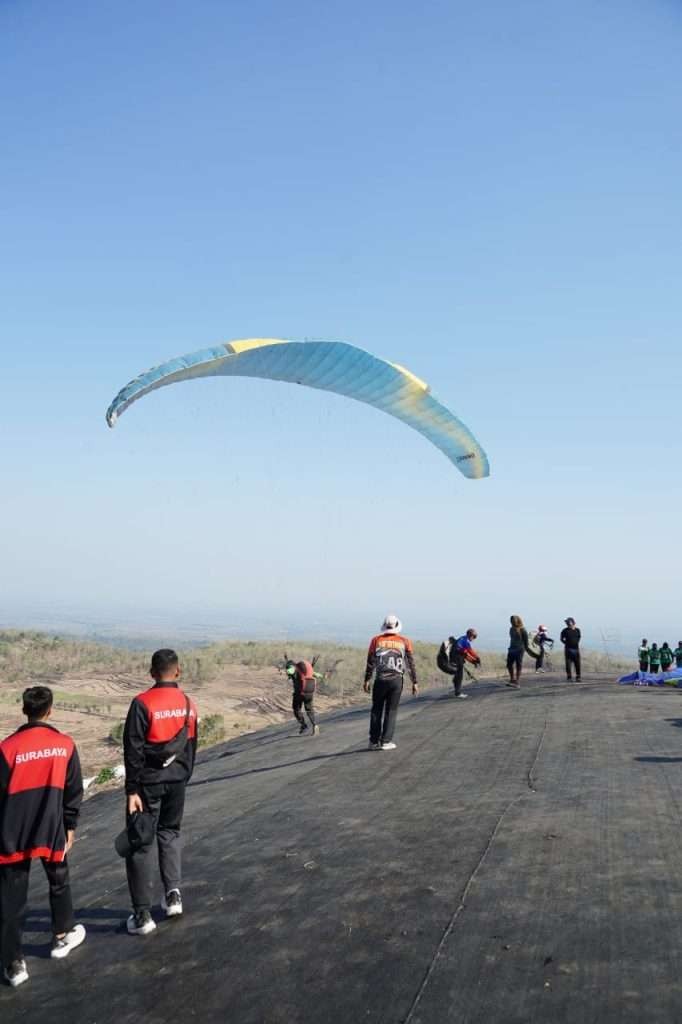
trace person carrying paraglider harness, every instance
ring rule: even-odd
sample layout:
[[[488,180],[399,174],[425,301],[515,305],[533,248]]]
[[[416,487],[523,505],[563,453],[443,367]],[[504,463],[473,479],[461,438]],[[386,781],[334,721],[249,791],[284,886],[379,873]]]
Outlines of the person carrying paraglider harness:
[[[299,734],[302,734],[308,730],[308,724],[304,715],[303,710],[309,719],[313,735],[319,735],[319,727],[316,722],[314,702],[318,676],[314,670],[316,658],[311,662],[303,660],[296,662],[287,658],[285,669],[293,685],[292,711],[300,726]]]
[[[553,638],[549,637],[547,631],[547,627],[543,625],[539,625],[534,638],[534,643],[539,649],[539,654],[536,661],[535,672],[544,672],[544,663],[547,646],[553,648],[554,642]]]
[[[452,676],[455,698],[466,699],[469,695],[462,693],[463,676],[466,662],[471,663],[478,667],[481,663],[480,657],[473,647],[472,643],[477,637],[476,629],[470,628],[464,635],[457,638],[451,636],[442,643],[438,652],[437,661],[438,668],[446,674]]]

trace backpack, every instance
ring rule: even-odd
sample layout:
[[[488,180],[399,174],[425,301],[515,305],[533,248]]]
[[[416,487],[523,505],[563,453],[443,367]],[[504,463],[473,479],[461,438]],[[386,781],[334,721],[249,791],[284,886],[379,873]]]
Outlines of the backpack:
[[[300,686],[300,692],[302,696],[312,696],[316,693],[317,682],[313,667],[309,662],[301,661],[296,664],[297,676]]]

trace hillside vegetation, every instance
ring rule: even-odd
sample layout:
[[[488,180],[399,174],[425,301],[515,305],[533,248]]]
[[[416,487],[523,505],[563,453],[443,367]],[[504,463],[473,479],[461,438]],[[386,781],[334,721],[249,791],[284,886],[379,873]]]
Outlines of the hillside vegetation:
[[[84,673],[134,676],[144,681],[147,676],[151,650],[139,651],[32,631],[0,630],[0,684],[15,684],[20,687],[42,681],[58,684],[60,677]],[[366,654],[365,648],[336,644],[312,644],[290,641],[285,652],[282,643],[262,641],[231,641],[179,650],[185,684],[199,688],[220,678],[226,669],[236,666],[258,669],[276,669],[282,665],[285,653],[296,659],[318,657],[317,668],[324,676],[320,692],[341,696],[357,690],[363,679]],[[443,685],[443,677],[435,665],[437,645],[417,642],[415,646],[415,659],[422,686]],[[618,671],[631,667],[629,661],[590,651],[584,653],[584,672]],[[505,652],[482,652],[483,666],[476,674],[497,676],[504,674]],[[561,651],[554,653],[555,668],[560,668]]]

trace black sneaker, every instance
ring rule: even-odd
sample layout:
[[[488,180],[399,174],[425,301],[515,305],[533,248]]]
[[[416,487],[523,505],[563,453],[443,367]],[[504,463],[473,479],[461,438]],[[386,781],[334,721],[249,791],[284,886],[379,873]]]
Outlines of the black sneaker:
[[[301,723],[299,731],[299,735],[302,734],[307,731],[308,727],[306,723]]]
[[[4,968],[4,976],[8,983],[14,988],[18,987],[29,979],[28,973],[25,960],[21,959],[12,962],[9,967]]]
[[[152,932],[156,929],[156,924],[153,919],[149,910],[143,910],[129,916],[127,920],[127,930],[130,935],[146,935]]]

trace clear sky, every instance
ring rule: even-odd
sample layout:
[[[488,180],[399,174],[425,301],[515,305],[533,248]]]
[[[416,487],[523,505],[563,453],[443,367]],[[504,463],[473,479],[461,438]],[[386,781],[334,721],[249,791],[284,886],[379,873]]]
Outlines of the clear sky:
[[[203,622],[363,636],[393,609],[413,634],[430,638],[477,623],[483,644],[502,641],[511,611],[557,630],[568,613],[594,638],[603,630],[676,641],[681,634],[679,526],[682,491],[679,456],[682,349],[682,6],[672,0],[519,0],[346,3],[205,0],[44,4],[35,0],[5,0],[0,6],[0,302],[2,485],[0,508],[0,620],[31,623],[52,614],[113,622]],[[254,381],[208,380],[166,389],[142,401],[109,432],[103,415],[114,393],[135,374],[169,357],[224,340],[252,336],[345,340],[411,367],[470,426],[490,455],[491,479],[467,482],[422,437],[372,409],[329,395]]]

